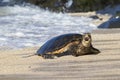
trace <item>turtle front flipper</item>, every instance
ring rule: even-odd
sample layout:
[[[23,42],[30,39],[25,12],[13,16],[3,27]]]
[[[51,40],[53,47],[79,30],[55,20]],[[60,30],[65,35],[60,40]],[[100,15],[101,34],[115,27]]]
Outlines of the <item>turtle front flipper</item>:
[[[93,47],[91,49],[91,54],[99,54],[100,52],[101,51]]]
[[[77,57],[82,55],[81,52],[79,52],[77,48],[73,50],[72,48],[71,52],[72,56]]]
[[[55,56],[52,54],[42,54],[41,56],[45,59],[54,59]]]
[[[77,57],[81,55],[74,53],[73,54],[72,52],[72,56]]]

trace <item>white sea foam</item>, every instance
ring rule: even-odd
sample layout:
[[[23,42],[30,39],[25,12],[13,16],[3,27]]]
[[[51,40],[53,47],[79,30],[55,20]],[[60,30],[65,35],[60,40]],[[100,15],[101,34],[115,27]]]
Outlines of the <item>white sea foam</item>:
[[[4,41],[5,42],[0,43],[0,46],[9,46],[13,48],[19,48],[29,46],[39,46],[52,37],[62,34],[69,33],[77,33],[90,32],[95,29],[96,29],[96,26],[92,24],[91,23],[92,19],[85,17],[72,17],[66,14],[58,13],[54,13],[47,11],[45,11],[37,7],[33,6],[19,6],[15,5],[17,6],[12,6],[0,7],[0,12],[4,12],[4,16],[0,16],[0,39]]]

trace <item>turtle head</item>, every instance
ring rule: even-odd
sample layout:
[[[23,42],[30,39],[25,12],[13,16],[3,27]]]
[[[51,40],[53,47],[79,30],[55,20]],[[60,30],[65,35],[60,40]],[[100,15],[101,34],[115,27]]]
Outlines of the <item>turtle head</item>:
[[[89,33],[84,33],[82,37],[82,42],[83,46],[88,47],[92,46],[91,45],[92,39],[91,38],[91,34]]]

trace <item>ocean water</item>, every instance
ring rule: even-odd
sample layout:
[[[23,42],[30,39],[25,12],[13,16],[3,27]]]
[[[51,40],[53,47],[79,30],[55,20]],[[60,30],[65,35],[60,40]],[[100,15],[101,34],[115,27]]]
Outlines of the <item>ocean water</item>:
[[[55,36],[68,33],[81,33],[90,32],[95,29],[97,29],[97,27],[91,23],[92,21],[92,19],[91,18],[83,17],[74,17],[70,16],[67,14],[59,13],[55,13],[43,10],[38,7],[30,5],[22,6],[14,5],[16,6],[6,6],[0,7],[0,47],[20,48],[29,47],[40,46],[49,39]]]

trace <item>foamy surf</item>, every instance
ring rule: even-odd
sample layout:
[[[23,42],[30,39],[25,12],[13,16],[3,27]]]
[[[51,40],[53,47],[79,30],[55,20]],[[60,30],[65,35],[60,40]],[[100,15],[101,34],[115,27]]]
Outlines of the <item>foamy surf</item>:
[[[21,6],[15,5],[17,6],[8,6],[0,7],[0,14],[4,14],[0,16],[0,46],[8,46],[14,48],[19,48],[35,46],[39,46],[43,44],[46,41],[52,37],[62,34],[71,33],[79,33],[90,32],[95,29],[98,28],[90,22],[92,22],[92,19],[85,17],[73,17],[66,14],[60,13],[54,13],[47,11],[43,10],[38,7],[30,5],[28,6]]]

